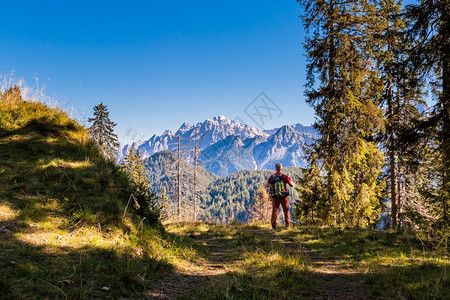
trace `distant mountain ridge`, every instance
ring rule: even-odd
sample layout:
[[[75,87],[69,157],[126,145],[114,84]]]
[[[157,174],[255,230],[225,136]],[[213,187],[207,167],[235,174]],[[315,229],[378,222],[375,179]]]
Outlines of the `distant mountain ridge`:
[[[318,133],[310,126],[304,126],[300,124],[288,125],[264,131],[252,126],[234,121],[224,116],[217,116],[194,125],[184,122],[175,133],[167,130],[161,135],[153,135],[150,139],[121,146],[119,150],[119,159],[123,157],[130,147],[140,150],[144,158],[148,158],[154,154],[163,151],[177,151],[177,136],[180,136],[181,145],[184,150],[192,148],[192,143],[195,136],[202,137],[199,147],[200,155],[200,163],[208,170],[218,175],[223,176],[242,170],[273,169],[273,165],[278,162],[286,166],[302,167],[306,165],[306,160],[304,149],[313,143]],[[192,153],[186,153],[183,157],[187,162],[192,162]]]

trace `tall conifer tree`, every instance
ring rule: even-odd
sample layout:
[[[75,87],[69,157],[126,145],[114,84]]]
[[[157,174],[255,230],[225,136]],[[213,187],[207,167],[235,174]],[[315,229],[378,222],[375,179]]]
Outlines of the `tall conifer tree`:
[[[415,130],[415,125],[420,119],[419,107],[426,104],[421,98],[423,85],[421,78],[417,76],[410,61],[410,56],[413,46],[404,33],[408,23],[401,6],[401,1],[393,0],[386,0],[381,2],[376,2],[375,21],[368,31],[368,37],[372,42],[374,56],[377,62],[378,75],[382,82],[384,87],[381,97],[381,103],[385,111],[386,132],[381,135],[386,154],[389,196],[391,204],[391,222],[393,227],[397,227],[397,223],[404,207],[409,205],[408,201],[413,195],[417,196],[416,178],[417,164],[421,145],[417,139],[410,139]]]
[[[307,102],[314,107],[318,119],[315,126],[322,135],[315,148],[326,170],[327,195],[330,200],[330,209],[329,222],[335,225],[364,225],[378,217],[381,187],[379,179],[383,162],[383,157],[374,140],[374,135],[383,129],[382,112],[378,104],[381,85],[373,69],[372,50],[367,42],[365,30],[372,21],[370,14],[365,13],[374,9],[366,1],[310,0],[299,0],[305,8],[304,24],[310,34],[305,43],[309,58],[308,69]],[[320,83],[314,82],[317,77]]]
[[[128,175],[132,182],[138,193],[148,196],[151,194],[151,185],[148,178],[146,169],[142,158],[139,149],[135,152],[133,148],[130,147],[126,155],[122,161],[121,164],[122,167]]]
[[[295,189],[297,190],[299,198],[295,203],[294,216],[303,223],[307,225],[322,224],[329,214],[329,202],[325,194],[323,177],[321,173],[320,166],[316,153],[310,153],[310,167],[303,171],[301,176],[296,175],[298,184],[296,184]]]
[[[117,152],[117,148],[119,144],[117,135],[114,132],[114,128],[117,124],[111,121],[109,117],[109,112],[106,105],[101,104],[94,106],[94,117],[88,119],[88,122],[93,122],[89,130],[91,137],[92,137],[102,153],[107,157],[113,161]]]
[[[264,186],[260,186],[257,191],[255,197],[254,201],[248,210],[249,212],[248,223],[256,223],[260,222],[264,223],[269,222],[270,215],[271,211],[271,205],[270,201],[269,196]]]
[[[437,176],[441,189],[439,197],[441,202],[442,218],[444,224],[448,225],[448,208],[450,204],[450,0],[420,0],[419,4],[406,7],[408,10],[408,16],[412,19],[413,23],[409,30],[410,36],[416,43],[413,55],[418,70],[424,75],[431,73],[430,82],[432,86],[432,90],[437,102],[434,113],[429,119],[427,123],[438,130],[439,140],[438,148],[439,152],[437,153],[440,160],[440,166]]]

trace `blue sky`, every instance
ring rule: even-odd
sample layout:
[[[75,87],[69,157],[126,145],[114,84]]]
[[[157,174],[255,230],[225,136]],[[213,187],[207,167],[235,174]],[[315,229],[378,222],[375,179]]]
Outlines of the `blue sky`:
[[[313,110],[304,102],[305,58],[302,46],[304,33],[300,18],[301,8],[294,0],[249,0],[207,1],[201,0],[183,1],[3,1],[0,13],[0,74],[8,74],[13,70],[16,77],[23,77],[29,85],[33,85],[35,76],[46,86],[46,93],[56,98],[66,110],[75,108],[81,116],[89,117],[93,106],[101,101],[107,104],[121,141],[126,141],[124,132],[131,128],[140,138],[148,138],[167,129],[176,130],[184,121],[196,123],[220,114],[233,119],[237,117],[253,126],[252,121],[243,111],[262,90],[281,108],[283,114],[266,120],[265,129],[299,122],[307,126],[315,120]]]

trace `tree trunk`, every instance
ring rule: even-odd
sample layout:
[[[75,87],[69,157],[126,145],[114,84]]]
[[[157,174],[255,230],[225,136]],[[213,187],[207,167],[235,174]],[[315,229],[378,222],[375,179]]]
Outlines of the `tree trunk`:
[[[448,224],[448,203],[450,196],[450,117],[450,7],[448,6],[443,6],[442,17],[442,24],[440,28],[441,39],[443,43],[441,50],[442,60],[442,74],[443,78],[442,87],[442,97],[441,101],[442,105],[443,135],[442,147],[443,157],[443,189],[442,193],[443,211],[443,219],[446,224]]]
[[[397,203],[396,186],[397,180],[396,180],[395,147],[395,136],[393,127],[394,120],[393,97],[392,77],[388,69],[388,74],[389,78],[387,99],[388,113],[387,122],[388,120],[387,128],[387,132],[388,136],[387,145],[389,155],[390,187],[391,213],[391,219],[392,227],[395,228],[397,227]]]
[[[198,154],[197,135],[197,131],[196,129],[194,144],[195,142],[194,151],[194,185],[193,196],[194,214],[193,218],[195,223],[197,220],[197,196],[196,192],[197,186],[197,158]]]
[[[178,212],[178,219],[180,223],[182,219],[181,208],[181,172],[180,165],[181,157],[180,140],[180,136],[178,136],[178,143],[177,162],[177,201],[178,209],[177,214]]]

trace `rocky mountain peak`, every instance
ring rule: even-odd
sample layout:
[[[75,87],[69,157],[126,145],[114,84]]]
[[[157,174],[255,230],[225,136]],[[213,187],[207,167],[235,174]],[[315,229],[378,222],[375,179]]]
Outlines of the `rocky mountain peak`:
[[[182,136],[182,146],[187,148],[192,146],[192,140],[196,134],[201,138],[200,149],[200,159],[207,169],[218,175],[226,175],[233,171],[247,169],[272,169],[274,163],[279,162],[286,166],[305,166],[303,155],[303,146],[311,143],[314,131],[312,127],[299,124],[282,126],[264,132],[257,128],[246,124],[241,124],[223,115],[219,115],[194,125],[184,122],[175,134],[168,129],[161,136],[154,135],[147,141],[121,146],[120,150],[119,159],[125,155],[125,151],[130,147],[140,150],[144,158],[148,157],[160,151],[175,151],[177,146],[172,140],[178,135]],[[189,162],[193,157],[186,157]],[[298,132],[297,128],[303,130]]]

